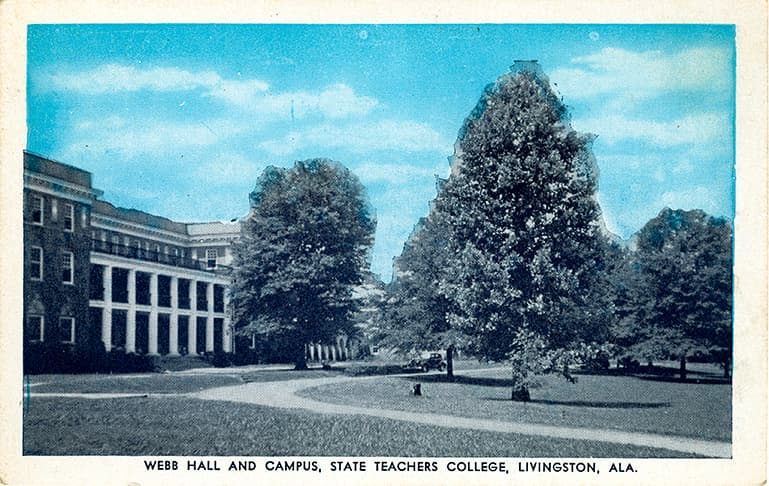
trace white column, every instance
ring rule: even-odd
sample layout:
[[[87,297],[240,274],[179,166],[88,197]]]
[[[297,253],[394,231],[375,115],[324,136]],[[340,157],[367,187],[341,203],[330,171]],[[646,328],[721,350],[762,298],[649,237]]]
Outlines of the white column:
[[[172,276],[170,284],[171,304],[171,311],[169,319],[169,356],[178,356],[178,279],[176,276]]]
[[[309,361],[315,361],[315,348],[314,344],[308,344],[307,347],[308,347],[308,351]]]
[[[103,285],[104,289],[103,296],[104,305],[102,311],[102,330],[101,335],[103,343],[107,352],[111,351],[112,343],[112,266],[103,266]]]
[[[214,352],[214,298],[213,283],[207,282],[206,287],[207,313],[206,318],[206,339],[205,348],[206,352]]]
[[[189,293],[190,291],[190,315],[188,323],[188,355],[196,355],[197,353],[196,339],[197,319],[197,282],[194,280],[190,280]]]
[[[224,353],[230,353],[232,350],[232,343],[231,320],[229,288],[225,287],[223,291],[224,307],[224,313],[222,338],[223,340],[222,345]]]
[[[332,345],[334,344],[330,345],[331,353],[331,361],[336,361],[336,345]]]
[[[315,353],[316,361],[320,362],[323,358],[322,351],[322,346],[319,342],[314,345],[315,347]]]
[[[159,284],[158,273],[150,273],[150,311],[148,329],[148,354],[153,355],[158,355],[158,286]]]
[[[126,338],[125,349],[126,353],[131,353],[135,352],[135,347],[136,325],[135,319],[136,315],[136,271],[133,269],[129,269],[128,272],[127,286],[128,300],[128,310],[126,318]]]

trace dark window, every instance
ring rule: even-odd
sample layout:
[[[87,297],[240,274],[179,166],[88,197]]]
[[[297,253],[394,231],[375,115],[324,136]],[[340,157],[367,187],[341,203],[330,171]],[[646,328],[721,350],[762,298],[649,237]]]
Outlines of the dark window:
[[[128,301],[128,276],[129,270],[127,269],[117,267],[113,267],[112,274],[112,302],[127,303]]]
[[[178,294],[178,307],[181,309],[190,309],[190,287],[191,281],[187,279],[181,279],[181,277],[178,281],[178,286],[177,290]]]
[[[26,334],[29,341],[44,341],[44,317],[40,315],[27,315],[27,325],[25,329]]]
[[[158,305],[162,307],[171,307],[171,277],[163,275],[158,275]]]
[[[136,304],[143,305],[150,305],[151,301],[151,275],[143,272],[136,272],[135,284],[136,292]]]
[[[206,251],[206,258],[207,268],[211,269],[216,267],[217,263],[218,253],[216,249],[209,249],[207,250]]]
[[[63,283],[70,284],[74,282],[73,278],[74,260],[73,253],[69,252],[63,252],[62,257],[62,279]]]
[[[196,302],[197,300],[196,309],[199,310],[208,310],[207,291],[207,284],[204,282],[197,282],[196,291]]]
[[[104,266],[93,264],[90,267],[89,297],[92,300],[104,300],[104,291],[105,291],[103,278],[104,276]]]
[[[75,343],[75,319],[71,317],[60,317],[59,322],[59,335],[62,342],[69,343]]]
[[[38,247],[30,247],[30,278],[33,280],[43,280],[43,252],[42,248]]]
[[[224,287],[220,285],[214,285],[214,312],[224,312]]]
[[[43,197],[39,196],[32,196],[32,209],[31,214],[32,222],[40,225],[44,224],[44,201]]]
[[[64,204],[64,214],[63,218],[64,228],[65,231],[74,231],[74,206],[71,204]]]

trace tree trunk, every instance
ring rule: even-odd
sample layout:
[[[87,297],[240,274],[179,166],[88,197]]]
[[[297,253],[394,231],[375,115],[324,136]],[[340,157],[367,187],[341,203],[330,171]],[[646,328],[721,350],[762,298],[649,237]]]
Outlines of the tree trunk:
[[[722,364],[722,365],[724,369],[724,378],[731,378],[731,374],[730,370],[731,366],[731,360],[728,356]]]
[[[454,381],[453,364],[453,356],[455,347],[453,344],[449,346],[446,351],[447,378],[450,382]]]
[[[679,370],[680,378],[681,381],[685,381],[687,377],[686,362],[686,356],[684,353],[680,358],[680,366]]]
[[[514,384],[512,389],[511,400],[514,401],[529,402],[531,399],[529,390],[527,386],[521,385],[516,385]]]
[[[307,360],[305,350],[305,346],[301,345],[297,351],[295,359],[295,370],[307,370]]]
[[[513,401],[530,402],[530,395],[528,386],[525,384],[518,381],[515,366],[513,363],[512,376],[513,380],[511,396],[511,400]]]

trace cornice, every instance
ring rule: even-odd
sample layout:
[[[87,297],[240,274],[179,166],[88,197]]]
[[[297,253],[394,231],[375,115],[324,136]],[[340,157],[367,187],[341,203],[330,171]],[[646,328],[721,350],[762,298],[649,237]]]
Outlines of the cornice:
[[[68,198],[85,204],[92,205],[94,200],[102,194],[101,191],[85,186],[68,183],[55,178],[50,177],[37,173],[25,170],[24,175],[24,186],[28,189],[46,193],[51,195]]]

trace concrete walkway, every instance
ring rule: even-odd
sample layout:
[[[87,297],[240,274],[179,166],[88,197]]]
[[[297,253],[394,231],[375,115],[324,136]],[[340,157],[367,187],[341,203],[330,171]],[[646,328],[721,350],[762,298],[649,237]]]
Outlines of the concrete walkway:
[[[43,393],[35,392],[27,395],[27,397],[34,398],[74,398],[97,399],[133,398],[145,398],[150,395],[146,393],[57,393],[59,392]]]
[[[701,440],[647,433],[629,432],[605,429],[566,427],[540,424],[511,422],[440,414],[429,414],[327,403],[297,396],[296,392],[306,388],[381,377],[374,376],[361,378],[337,377],[270,382],[261,382],[209,389],[186,395],[201,399],[248,403],[278,408],[301,409],[316,413],[354,415],[363,415],[437,426],[567,439],[614,443],[645,447],[659,448],[711,457],[731,458],[731,443]]]

